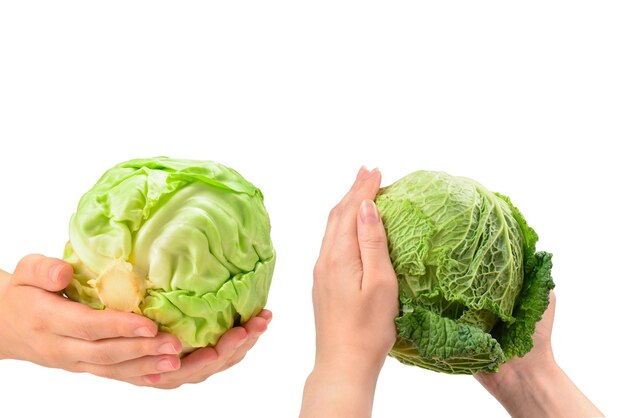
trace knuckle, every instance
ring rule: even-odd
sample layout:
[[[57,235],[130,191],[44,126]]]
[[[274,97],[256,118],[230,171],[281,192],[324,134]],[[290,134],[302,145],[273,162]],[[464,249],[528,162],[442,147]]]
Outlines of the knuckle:
[[[359,245],[361,250],[362,250],[379,253],[388,251],[387,243],[383,241],[369,240],[362,240]]]
[[[94,374],[104,378],[113,379],[118,379],[119,377],[119,373],[115,368],[111,367],[104,366],[104,367],[96,367],[93,373]]]
[[[318,260],[313,269],[313,272],[314,278],[318,278],[324,275],[326,270],[324,266],[322,264],[321,260]]]
[[[159,347],[166,343],[171,342],[167,339],[149,338],[141,338],[133,342],[132,349],[135,355],[139,357],[150,355],[154,355],[158,354]],[[176,346],[173,342],[172,345]]]
[[[346,264],[346,258],[340,254],[339,253],[338,251],[332,251],[327,262],[328,268],[328,270],[332,272],[339,268],[340,268]]]
[[[377,249],[381,249],[382,248],[387,249],[387,242],[386,238],[382,233],[377,232],[375,233],[360,233],[359,239],[361,247]]]
[[[234,366],[242,361],[246,354],[247,353],[241,353],[243,354],[235,355],[233,356],[220,367],[218,369],[215,373],[219,373],[224,371]]]
[[[343,271],[347,264],[347,260],[339,255],[336,251],[330,251],[328,255],[318,260],[313,269],[313,281],[314,285],[319,286],[323,283],[328,281],[328,279],[337,275],[339,271]]]
[[[35,268],[39,266],[45,258],[43,255],[37,254],[31,254],[23,257],[17,264],[17,268],[24,268],[29,269],[32,274]]]
[[[47,365],[54,367],[58,367],[64,363],[64,357],[60,351],[61,351],[56,345],[48,344],[41,346],[40,350],[40,354],[44,360]]]
[[[97,338],[94,329],[91,322],[84,320],[77,322],[77,328],[76,332],[78,333],[79,338],[90,341],[95,341]]]
[[[103,365],[114,364],[115,360],[112,354],[110,346],[107,344],[103,344],[105,345],[101,345],[96,349],[90,350],[89,358],[92,363],[101,364]]]
[[[343,210],[342,205],[340,204],[336,204],[330,211],[328,217],[328,221],[339,218],[340,217]]]

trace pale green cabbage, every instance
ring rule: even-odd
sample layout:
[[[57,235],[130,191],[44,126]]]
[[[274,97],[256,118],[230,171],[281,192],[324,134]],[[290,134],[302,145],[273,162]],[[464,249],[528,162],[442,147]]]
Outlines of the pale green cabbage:
[[[261,192],[234,170],[210,161],[177,160],[161,157],[131,160],[113,167],[82,197],[70,223],[70,238],[63,257],[74,266],[74,279],[64,292],[68,297],[97,309],[108,308],[139,313],[156,321],[160,330],[177,335],[186,351],[216,343],[221,335],[230,328],[258,314],[266,303],[275,261],[275,254],[270,237],[270,223]]]
[[[381,190],[375,199],[387,232],[391,259],[398,278],[401,313],[396,320],[398,339],[390,355],[404,363],[451,374],[471,374],[481,371],[496,371],[501,363],[515,356],[524,356],[532,347],[532,337],[535,327],[549,303],[549,292],[554,286],[551,276],[551,253],[535,252],[537,235],[508,197],[490,191],[475,181],[438,172],[418,171]]]

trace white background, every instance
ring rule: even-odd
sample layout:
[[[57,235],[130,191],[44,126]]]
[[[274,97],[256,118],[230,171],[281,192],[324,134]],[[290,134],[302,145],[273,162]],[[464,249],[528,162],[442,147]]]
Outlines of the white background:
[[[269,304],[275,317],[267,333],[241,364],[202,383],[165,392],[13,361],[0,361],[0,416],[22,416],[161,417],[181,416],[288,417],[298,414],[302,386],[314,358],[314,332],[310,293],[312,273],[328,211],[346,191],[361,165],[381,168],[385,185],[416,169],[434,169],[475,178],[491,189],[510,195],[540,236],[539,248],[553,252],[558,309],[553,339],[557,360],[583,391],[608,415],[624,416],[623,394],[616,385],[626,372],[623,361],[625,216],[623,143],[626,136],[626,14],[621,2],[529,1],[507,6],[500,2],[436,2],[432,5],[416,5],[412,2],[228,2],[218,5],[201,2],[66,2],[0,2],[0,268],[11,271],[22,256],[33,251],[59,257],[67,237],[67,223],[80,197],[108,167],[129,158],[160,155],[215,160],[235,168],[265,192],[278,259]],[[472,377],[444,375],[404,366],[388,358],[379,380],[374,416],[506,416],[505,412]]]

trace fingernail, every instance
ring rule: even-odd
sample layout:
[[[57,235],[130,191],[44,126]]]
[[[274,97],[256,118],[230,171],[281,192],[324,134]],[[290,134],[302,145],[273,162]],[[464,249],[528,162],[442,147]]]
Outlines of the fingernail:
[[[58,283],[58,280],[60,272],[63,267],[63,265],[57,265],[49,270],[49,280],[53,283]]]
[[[357,180],[359,180],[365,177],[366,174],[369,173],[365,166],[362,166],[359,170],[358,174],[357,175]]]
[[[362,201],[359,212],[359,216],[362,223],[378,223],[380,220],[378,210],[375,204],[372,200],[367,199]]]
[[[137,328],[134,332],[135,335],[139,337],[154,337],[155,334],[147,327],[139,327],[141,328]]]
[[[163,359],[157,362],[156,369],[159,371],[170,371],[175,369],[175,368],[172,362],[168,359]]]
[[[367,174],[364,178],[369,178],[376,174],[380,172],[379,168],[377,167],[376,167]]]
[[[160,346],[158,350],[158,353],[163,354],[179,354],[179,352],[174,346],[172,343],[165,343]]]

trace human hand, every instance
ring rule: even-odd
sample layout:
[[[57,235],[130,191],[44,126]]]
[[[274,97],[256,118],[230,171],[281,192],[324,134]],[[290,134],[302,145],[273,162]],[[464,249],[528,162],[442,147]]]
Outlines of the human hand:
[[[197,349],[188,355],[182,358],[180,368],[174,371],[160,374],[155,374],[132,378],[130,382],[139,386],[150,386],[165,389],[171,389],[176,388],[186,383],[200,383],[212,375],[225,370],[240,362],[251,348],[255,345],[260,336],[264,333],[272,319],[272,313],[268,310],[263,310],[256,317],[252,318],[242,325],[229,330],[223,335],[215,346]]]
[[[186,383],[198,382],[239,362],[267,327],[271,317],[270,311],[263,311],[242,326],[231,329],[222,337],[216,347],[197,350],[181,360],[179,355],[183,347],[175,336],[157,332],[156,324],[144,316],[110,310],[100,311],[66,299],[57,293],[66,287],[72,277],[71,266],[59,260],[38,255],[30,255],[21,260],[12,276],[0,270],[0,358],[10,358],[28,361],[48,367],[59,368],[74,372],[87,372],[100,376],[124,381],[137,385],[165,388],[174,388]]]
[[[136,377],[176,370],[180,367],[179,353],[183,347],[175,336],[157,332],[157,326],[149,319],[132,313],[94,310],[82,304],[70,301],[57,293],[63,290],[72,279],[72,267],[60,260],[39,255],[28,255],[21,260],[12,276],[4,273],[0,293],[0,359],[7,358],[29,361],[43,366],[63,369],[74,372],[85,372],[104,377],[131,382]]]
[[[521,358],[515,357],[501,365],[498,373],[479,373],[474,376],[483,386],[491,392],[496,388],[501,387],[506,381],[519,374],[533,373],[535,369],[548,369],[556,366],[551,343],[551,338],[555,313],[556,303],[556,298],[554,292],[550,291],[550,302],[540,321],[536,323],[536,328],[533,338],[533,347],[531,351]]]
[[[387,354],[396,340],[396,329],[394,320],[398,313],[398,288],[396,276],[390,261],[384,228],[376,207],[373,201],[380,186],[381,179],[380,172],[361,169],[351,189],[330,214],[319,257],[314,270],[313,300],[316,329],[316,353],[315,366],[305,386],[301,416],[362,416],[370,414],[376,381]]]
[[[562,416],[572,417],[585,416],[603,416],[599,409],[583,394],[556,363],[553,353],[551,339],[556,306],[556,298],[554,292],[550,292],[550,303],[542,318],[536,325],[536,330],[533,336],[533,347],[531,351],[521,358],[516,357],[502,364],[499,371],[495,373],[479,373],[474,376],[502,405],[513,417]]]

